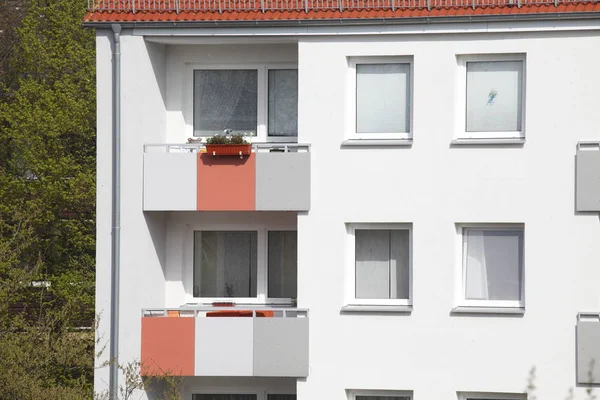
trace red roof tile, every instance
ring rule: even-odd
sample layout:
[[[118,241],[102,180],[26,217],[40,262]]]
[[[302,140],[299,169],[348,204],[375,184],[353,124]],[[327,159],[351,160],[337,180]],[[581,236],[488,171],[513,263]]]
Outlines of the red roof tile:
[[[432,9],[427,9],[427,0],[268,0],[272,8],[282,8],[289,5],[288,10],[276,9],[261,11],[261,0],[205,0],[198,4],[208,5],[205,11],[194,10],[192,6],[198,0],[179,0],[181,9],[177,12],[175,8],[175,0],[157,0],[153,3],[149,0],[136,0],[137,7],[134,13],[130,0],[96,0],[95,10],[87,12],[83,22],[165,22],[226,21],[280,21],[362,19],[400,19],[409,18],[496,15],[516,15],[554,13],[577,13],[600,12],[600,0],[585,1],[561,0],[556,4],[525,4],[519,7],[515,4],[516,0],[475,0],[476,8],[472,7],[472,0],[431,0]],[[226,5],[234,5],[239,11],[225,10],[218,12],[221,1]],[[360,9],[356,6],[360,1],[365,6]],[[309,4],[307,13],[303,8],[303,4]],[[451,6],[436,6],[440,4],[455,4]],[[369,3],[378,7],[368,8]],[[344,11],[339,10],[340,1]],[[527,2],[532,0],[523,0],[522,4]],[[396,4],[394,10],[390,4]]]

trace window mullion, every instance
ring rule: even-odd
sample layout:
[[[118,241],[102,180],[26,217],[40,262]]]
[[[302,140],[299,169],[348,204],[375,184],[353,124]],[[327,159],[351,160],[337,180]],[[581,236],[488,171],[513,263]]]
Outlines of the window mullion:
[[[262,67],[258,68],[258,85],[257,92],[258,100],[257,131],[256,136],[259,142],[263,142],[266,141],[267,135],[267,122],[268,114],[267,116],[268,100],[268,87],[267,89],[268,81],[267,77],[268,71],[267,65]]]
[[[267,246],[268,246],[267,239],[267,228],[262,228],[258,230],[257,245],[258,262],[257,269],[257,296],[260,302],[265,303],[268,297],[267,289],[268,285],[267,266],[268,261]]]

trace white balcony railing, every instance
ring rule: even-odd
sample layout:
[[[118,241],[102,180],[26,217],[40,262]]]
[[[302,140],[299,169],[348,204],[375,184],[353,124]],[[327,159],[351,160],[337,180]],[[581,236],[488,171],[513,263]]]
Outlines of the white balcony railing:
[[[144,153],[199,153],[205,151],[205,145],[200,143],[188,143],[182,144],[165,143],[161,144],[144,144]],[[252,143],[253,152],[310,152],[310,144],[288,143],[280,143],[270,142],[268,143]]]
[[[232,316],[249,317],[264,317],[266,315],[272,318],[304,318],[308,316],[308,310],[288,307],[282,307],[260,306],[255,305],[249,306],[223,307],[187,305],[186,306],[171,308],[150,308],[142,309],[142,317],[191,317],[195,318],[204,317]]]

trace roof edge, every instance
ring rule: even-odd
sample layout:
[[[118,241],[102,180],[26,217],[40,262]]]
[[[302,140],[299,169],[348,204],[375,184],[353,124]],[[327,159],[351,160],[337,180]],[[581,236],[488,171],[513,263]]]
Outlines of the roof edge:
[[[118,24],[125,28],[246,28],[259,27],[263,28],[300,27],[364,26],[375,25],[401,25],[447,23],[507,22],[516,21],[578,20],[600,19],[600,12],[575,12],[541,13],[472,15],[448,16],[409,17],[387,18],[364,18],[352,19],[348,18],[328,19],[267,20],[222,20],[198,21],[83,21],[83,26],[90,28],[109,28],[114,24]]]

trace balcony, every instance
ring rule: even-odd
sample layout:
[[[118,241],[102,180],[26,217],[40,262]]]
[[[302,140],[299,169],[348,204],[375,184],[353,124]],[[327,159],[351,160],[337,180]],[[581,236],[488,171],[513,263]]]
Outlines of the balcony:
[[[248,156],[214,156],[207,153],[201,144],[146,144],[144,150],[143,211],[308,211],[310,207],[310,145],[286,143],[254,143],[252,153]]]
[[[303,309],[261,307],[257,308],[182,307],[177,309],[146,309],[142,311],[141,330],[141,352],[142,374],[146,376],[166,375],[189,376],[291,377],[308,377],[308,311]]]

